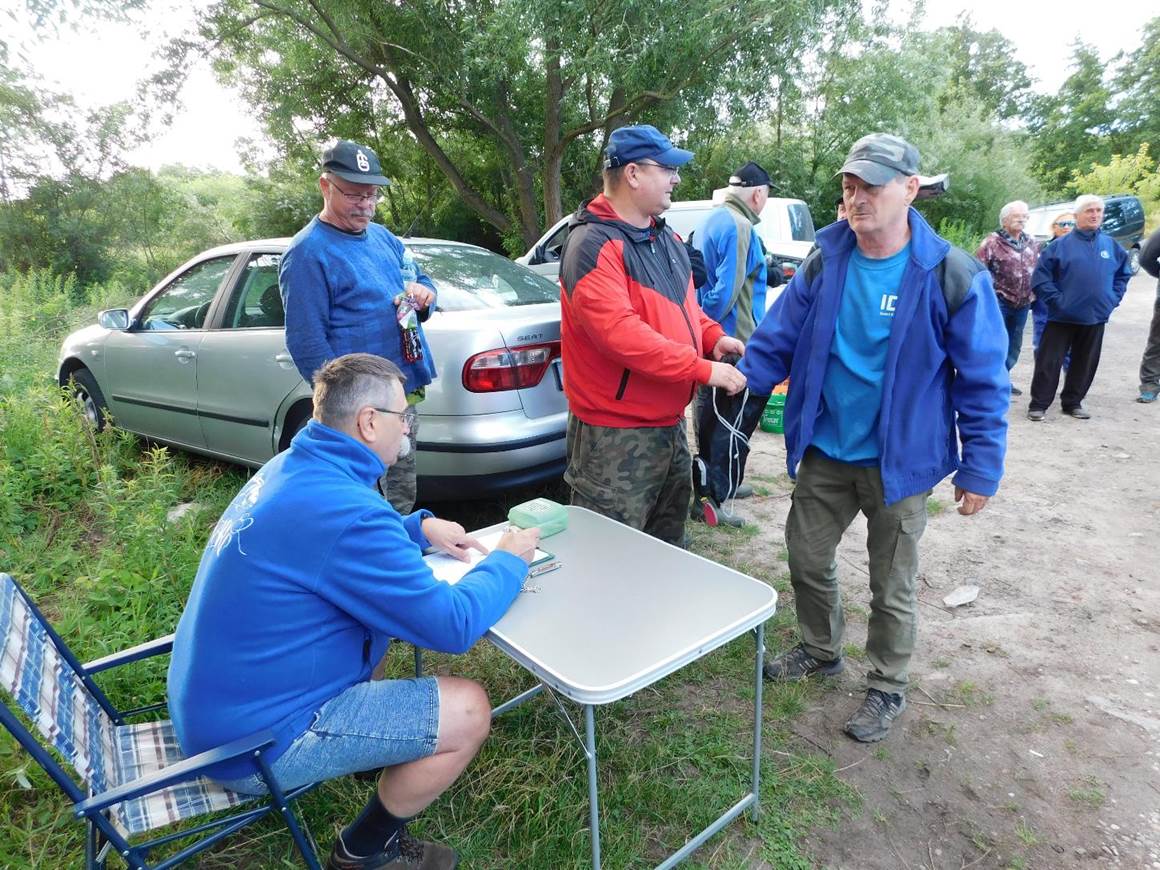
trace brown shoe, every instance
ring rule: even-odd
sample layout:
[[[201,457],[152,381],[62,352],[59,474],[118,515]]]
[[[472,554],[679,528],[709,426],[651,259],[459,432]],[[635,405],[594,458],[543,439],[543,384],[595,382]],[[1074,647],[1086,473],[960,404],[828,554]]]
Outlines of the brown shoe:
[[[382,851],[366,857],[353,856],[347,851],[340,835],[336,840],[326,866],[328,870],[454,870],[458,865],[458,856],[450,847],[437,843],[419,840],[413,837],[403,827],[397,837],[393,837]]]

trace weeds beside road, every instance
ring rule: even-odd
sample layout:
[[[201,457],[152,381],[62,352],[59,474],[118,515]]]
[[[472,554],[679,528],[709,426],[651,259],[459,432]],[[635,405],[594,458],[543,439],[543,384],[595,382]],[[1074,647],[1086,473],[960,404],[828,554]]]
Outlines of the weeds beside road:
[[[17,577],[84,661],[174,630],[209,532],[246,477],[245,469],[169,452],[112,430],[94,434],[51,377],[60,341],[69,330],[93,321],[96,309],[127,301],[119,287],[78,288],[69,282],[36,275],[0,280],[0,570]],[[752,741],[752,645],[743,638],[603,713],[597,738],[602,764],[602,843],[606,867],[653,865],[734,802],[747,789]],[[547,698],[540,698],[502,717],[469,772],[419,820],[416,832],[452,842],[469,867],[583,868],[589,861],[586,776],[582,749]],[[808,832],[859,806],[857,795],[836,778],[832,761],[794,733],[793,724],[817,688],[766,686],[761,821],[738,821],[700,850],[688,866],[806,868],[813,864],[798,848]],[[83,851],[82,827],[73,821],[63,796],[6,732],[0,736],[0,861],[8,868],[60,868],[79,865]],[[499,700],[530,686],[529,676],[485,642],[463,657],[427,655],[428,670],[476,678]],[[296,866],[279,822],[271,821],[232,838],[197,864],[202,867]],[[371,786],[347,778],[328,783],[302,801],[302,810],[322,849],[364,803]],[[773,575],[740,555],[753,533],[695,528],[694,549],[786,589],[783,552]],[[101,682],[117,703],[134,706],[163,695],[166,659],[117,671]],[[454,505],[455,518],[482,525],[501,519],[507,504]],[[775,650],[790,642],[793,609],[784,607],[767,630],[767,645]],[[394,649],[388,669],[400,675],[410,666],[409,650]],[[171,522],[171,508],[191,501],[198,506]]]

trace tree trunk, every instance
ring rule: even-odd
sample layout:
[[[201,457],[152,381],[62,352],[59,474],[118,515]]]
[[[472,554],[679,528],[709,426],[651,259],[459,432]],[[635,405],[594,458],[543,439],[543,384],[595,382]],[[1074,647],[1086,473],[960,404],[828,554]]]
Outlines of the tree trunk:
[[[546,42],[546,79],[544,140],[542,174],[545,225],[552,226],[563,216],[561,167],[563,155],[561,144],[561,117],[560,113],[564,90],[560,72],[558,38],[550,35]]]

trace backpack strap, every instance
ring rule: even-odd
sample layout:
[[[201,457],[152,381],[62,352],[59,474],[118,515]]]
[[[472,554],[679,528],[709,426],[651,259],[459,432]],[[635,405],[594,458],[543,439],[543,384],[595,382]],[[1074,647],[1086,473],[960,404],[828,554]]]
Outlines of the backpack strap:
[[[952,245],[948,253],[936,268],[936,276],[943,293],[949,316],[954,316],[965,300],[975,276],[985,268],[976,258],[956,246]],[[812,285],[815,279],[821,274],[823,263],[820,249],[815,247],[807,256],[798,270],[803,272],[807,286]]]

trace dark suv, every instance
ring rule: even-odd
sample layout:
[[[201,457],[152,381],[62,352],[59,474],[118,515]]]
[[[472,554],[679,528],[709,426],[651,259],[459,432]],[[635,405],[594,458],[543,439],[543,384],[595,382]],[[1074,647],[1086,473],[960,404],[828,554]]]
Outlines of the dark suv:
[[[1101,229],[1122,245],[1128,253],[1133,275],[1139,271],[1141,243],[1144,231],[1145,219],[1144,210],[1138,197],[1132,195],[1119,194],[1104,196],[1105,212]]]

